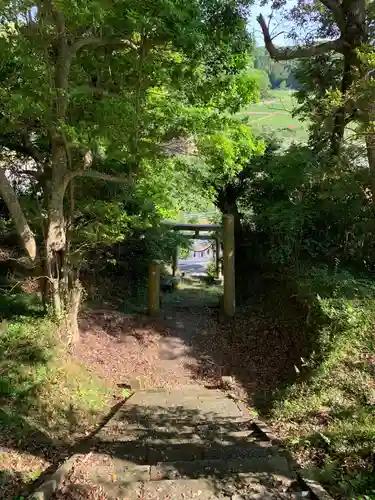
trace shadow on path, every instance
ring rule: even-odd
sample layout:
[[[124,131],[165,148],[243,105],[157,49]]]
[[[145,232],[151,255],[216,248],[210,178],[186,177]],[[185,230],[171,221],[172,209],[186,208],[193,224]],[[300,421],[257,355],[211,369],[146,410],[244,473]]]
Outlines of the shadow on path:
[[[261,413],[267,413],[279,391],[283,389],[296,380],[301,362],[301,358],[308,358],[311,352],[311,333],[306,327],[306,313],[300,305],[294,304],[288,296],[283,300],[276,290],[272,296],[266,292],[259,294],[250,306],[239,308],[233,320],[225,321],[221,318],[216,298],[216,307],[209,303],[210,297],[207,287],[193,289],[190,293],[195,299],[189,299],[168,304],[166,308],[167,324],[173,337],[179,337],[189,349],[190,359],[185,364],[194,380],[205,380],[213,384],[218,383],[222,375],[233,375],[238,383],[241,394]]]
[[[195,386],[185,391],[167,391],[137,393],[90,443],[89,454],[75,466],[73,474],[60,494],[79,499],[83,491],[90,498],[165,499],[200,498],[207,500],[234,498],[253,498],[284,499],[291,498],[292,492],[300,489],[295,477],[286,460],[279,452],[240,411],[232,401],[228,399],[219,391],[209,391]],[[68,498],[58,495],[54,498]]]

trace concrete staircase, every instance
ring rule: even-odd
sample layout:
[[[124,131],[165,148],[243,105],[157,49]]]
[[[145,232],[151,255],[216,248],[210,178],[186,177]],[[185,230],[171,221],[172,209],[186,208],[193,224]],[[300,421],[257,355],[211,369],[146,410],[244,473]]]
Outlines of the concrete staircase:
[[[198,498],[203,500],[224,499],[239,500],[250,499],[310,498],[309,492],[301,490],[286,460],[253,424],[250,418],[236,403],[221,391],[206,389],[201,386],[187,386],[178,390],[142,391],[134,395],[96,437],[90,454],[76,466],[72,480],[72,487],[84,484],[99,487],[105,497],[131,500],[162,499],[185,500]]]

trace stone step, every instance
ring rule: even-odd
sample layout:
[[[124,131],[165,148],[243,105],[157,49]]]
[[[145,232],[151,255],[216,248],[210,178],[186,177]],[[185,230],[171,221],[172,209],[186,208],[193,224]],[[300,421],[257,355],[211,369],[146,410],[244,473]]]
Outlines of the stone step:
[[[220,391],[209,391],[202,393],[184,393],[177,391],[163,391],[165,392],[143,393],[138,393],[132,396],[122,410],[126,410],[127,406],[147,407],[151,406],[167,408],[171,406],[184,407],[196,407],[198,402],[206,407],[210,404],[215,405],[219,403],[225,404],[226,403],[237,408],[237,406],[233,400],[224,393]]]
[[[181,401],[172,401],[166,398],[154,401],[149,405],[145,402],[140,402],[141,404],[134,402],[126,404],[118,413],[113,420],[113,423],[124,421],[129,425],[137,425],[151,428],[155,426],[161,427],[171,425],[175,426],[200,424],[209,422],[214,425],[228,424],[232,422],[245,422],[250,420],[249,415],[240,411],[234,401],[224,398],[217,398],[201,400],[197,398]]]
[[[238,484],[233,481],[221,481],[203,478],[186,480],[165,480],[154,482],[148,482],[144,483],[140,482],[123,484],[114,486],[110,489],[105,486],[105,491],[110,499],[143,500],[244,500],[250,499],[255,500],[297,500],[304,499],[309,500],[310,496],[301,496],[297,493],[281,490],[276,487],[268,487],[263,478],[254,477],[244,485]]]
[[[165,479],[194,479],[202,477],[225,477],[229,476],[246,477],[255,473],[270,474],[274,474],[288,478],[294,479],[295,475],[290,469],[285,457],[280,456],[255,456],[244,459],[210,459],[190,461],[161,462],[155,466],[151,466],[150,475],[151,480],[154,481]]]
[[[211,484],[209,480],[201,479],[185,481],[187,480],[151,482],[119,483],[106,484],[104,488],[106,496],[109,500],[121,499],[126,500],[187,500],[220,500],[229,499],[216,491],[216,488]]]
[[[160,389],[140,391],[134,393],[129,401],[130,402],[138,405],[147,404],[148,401],[156,402],[166,400],[176,402],[181,402],[199,398],[200,400],[209,399],[226,399],[227,396],[225,391],[218,389],[210,389],[200,386],[184,386],[179,388],[167,389]]]
[[[164,462],[204,460],[213,460],[217,459],[224,460],[238,459],[263,458],[271,457],[275,451],[268,443],[262,443],[246,442],[248,443],[223,445],[220,443],[205,444],[201,446],[191,443],[170,445],[159,447],[149,446],[147,459],[148,463],[153,464]]]
[[[201,478],[196,480],[178,480],[143,483],[136,483],[124,488],[121,498],[125,498],[128,500],[137,500],[141,499],[148,500],[164,500],[168,499],[179,500],[190,500],[194,499],[205,500],[222,500],[227,499],[218,489],[210,480]]]
[[[274,474],[291,480],[295,478],[295,473],[291,471],[285,458],[279,455],[261,456],[256,456],[240,459],[208,459],[188,461],[161,462],[155,465],[141,464],[132,461],[117,457],[94,453],[90,458],[91,466],[86,463],[85,474],[92,479],[96,479],[97,484],[102,484],[104,479],[108,480],[112,477],[123,482],[146,481],[157,481],[167,479],[194,479],[202,477],[222,477],[233,476],[245,478],[254,474]]]
[[[135,440],[113,441],[99,441],[95,446],[95,452],[104,453],[120,459],[132,460],[141,464],[156,464],[163,461],[187,461],[207,459],[231,459],[257,457],[267,457],[277,452],[277,449],[271,445],[270,441],[260,441],[251,437],[243,438],[242,435],[236,439],[225,436],[221,438],[218,436],[211,440],[202,437],[198,435],[190,435],[187,439],[182,436],[168,436],[168,439],[161,439],[152,436],[146,437],[143,441]]]
[[[105,440],[111,440],[111,436],[121,440],[137,439],[141,441],[148,437],[152,437],[156,439],[162,439],[166,441],[177,436],[184,439],[188,439],[197,435],[207,439],[223,438],[234,439],[244,439],[249,437],[262,436],[251,420],[247,419],[217,419],[210,421],[204,421],[200,420],[194,423],[176,420],[159,423],[155,422],[152,426],[148,420],[141,418],[136,419],[124,418],[113,419],[99,432],[98,437]]]
[[[204,488],[199,488],[203,495],[208,493],[217,494],[224,491],[230,484],[236,492],[239,482],[243,485],[256,484],[260,485],[272,478],[283,484],[290,484],[295,481],[295,475],[290,470],[286,462],[282,457],[260,458],[255,458],[243,460],[204,460],[185,462],[161,463],[155,466],[138,465],[134,463],[100,454],[92,454],[82,466],[83,470],[77,467],[75,473],[79,478],[84,472],[85,481],[89,484],[102,485],[107,495],[111,498],[121,498],[129,500],[141,498],[146,499],[170,498],[175,499],[180,498],[177,494],[180,491],[186,495],[181,498],[197,498],[189,495],[195,491],[192,485],[205,484]],[[159,491],[167,492],[170,496],[160,497],[155,494]],[[155,496],[141,496],[142,492],[154,493]],[[181,489],[172,494],[174,486],[178,484]],[[224,496],[212,497],[213,498],[229,498]],[[228,496],[228,490],[224,493]]]
[[[163,393],[195,394],[195,395],[211,393],[212,394],[216,394],[220,393],[223,394],[223,392],[220,388],[216,387],[209,387],[198,384],[184,384],[174,388],[158,387],[141,390],[135,390],[135,394],[146,394],[148,395],[158,393],[158,394]]]

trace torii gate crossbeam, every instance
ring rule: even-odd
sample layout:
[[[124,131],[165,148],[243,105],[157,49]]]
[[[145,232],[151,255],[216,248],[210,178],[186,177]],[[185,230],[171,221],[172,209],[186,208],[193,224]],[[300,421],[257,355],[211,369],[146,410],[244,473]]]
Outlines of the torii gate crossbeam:
[[[223,264],[224,286],[224,301],[223,308],[226,315],[232,317],[235,313],[235,273],[234,254],[235,250],[234,239],[234,221],[232,215],[223,215],[223,225],[213,224],[184,224],[165,221],[164,225],[169,227],[174,230],[181,231],[193,231],[195,234],[195,238],[199,237],[199,231],[209,231],[222,232],[223,246]],[[148,305],[148,310],[150,315],[158,314],[160,310],[160,302],[159,298],[160,288],[160,268],[157,269],[158,264],[152,263],[149,270]]]

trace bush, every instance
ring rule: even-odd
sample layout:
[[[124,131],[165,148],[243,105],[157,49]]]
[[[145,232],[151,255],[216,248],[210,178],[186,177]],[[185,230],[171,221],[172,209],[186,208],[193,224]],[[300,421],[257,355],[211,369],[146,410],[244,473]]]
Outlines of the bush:
[[[311,312],[308,321],[314,323],[315,347],[309,359],[301,360],[300,377],[293,385],[278,395],[278,402],[273,409],[272,418],[275,424],[282,424],[284,436],[288,445],[310,469],[312,476],[329,486],[334,493],[345,498],[366,498],[360,496],[375,490],[373,454],[375,447],[375,420],[373,412],[375,401],[375,334],[374,330],[375,308],[375,285],[372,280],[353,276],[348,270],[330,271],[326,265],[311,268],[295,277],[297,296],[309,306]]]
[[[16,498],[23,485],[34,480],[62,453],[67,453],[74,440],[91,430],[111,402],[111,394],[109,388],[70,356],[63,345],[59,344],[59,333],[56,325],[50,318],[41,316],[41,307],[35,297],[21,293],[17,294],[0,295],[0,313],[2,320],[0,327],[0,476],[1,490],[5,498]],[[4,319],[10,312],[14,314],[12,319]]]
[[[90,260],[90,268],[84,271],[84,282],[89,291],[88,295],[89,299],[96,302],[104,300],[113,303],[117,301],[120,307],[124,307],[128,310],[142,310],[146,305],[146,292],[149,263],[155,260],[164,265],[170,265],[177,245],[186,246],[187,240],[174,231],[167,230],[161,227],[157,227],[145,229],[133,228],[132,233],[125,240],[120,243],[106,247],[92,254]]]
[[[300,261],[325,262],[333,269],[338,263],[342,266],[354,266],[359,270],[372,270],[375,265],[375,249],[373,208],[370,197],[366,195],[368,187],[368,170],[360,163],[356,163],[349,153],[341,159],[340,165],[333,166],[318,156],[309,147],[293,145],[286,151],[279,151],[271,141],[265,155],[250,162],[247,172],[247,187],[239,201],[243,213],[250,214],[248,222],[248,236],[251,240],[253,253],[259,256],[259,263],[269,263],[281,267],[298,267]]]

